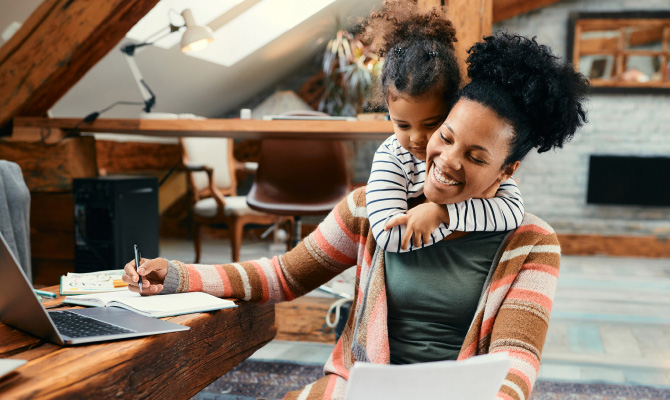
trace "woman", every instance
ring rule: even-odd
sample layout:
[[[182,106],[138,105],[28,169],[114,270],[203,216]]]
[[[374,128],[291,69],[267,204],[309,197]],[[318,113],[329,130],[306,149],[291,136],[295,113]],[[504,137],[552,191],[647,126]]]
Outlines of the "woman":
[[[455,358],[462,360],[479,354],[508,351],[513,362],[498,397],[505,399],[528,399],[537,375],[558,274],[560,248],[554,230],[540,219],[527,213],[518,229],[507,235],[499,233],[455,233],[427,249],[408,253],[385,253],[377,248],[366,216],[364,188],[350,193],[303,243],[283,256],[232,265],[190,265],[161,259],[143,260],[138,272],[145,277],[144,293],[198,291],[253,301],[287,301],[303,295],[355,264],[357,268],[355,297],[349,320],[325,368],[325,376],[299,392],[288,393],[288,399],[344,398],[349,370],[355,361],[398,363]],[[563,145],[586,120],[582,102],[589,86],[585,78],[566,64],[559,63],[547,48],[521,36],[502,33],[488,37],[470,50],[468,74],[472,81],[462,89],[453,110],[427,145],[427,177],[424,190],[427,200],[440,204],[494,196],[502,177],[512,174],[532,147],[541,152]],[[125,266],[124,280],[137,292],[137,277],[133,261]],[[433,325],[435,313],[443,313],[441,325]],[[438,263],[429,249],[440,251]]]

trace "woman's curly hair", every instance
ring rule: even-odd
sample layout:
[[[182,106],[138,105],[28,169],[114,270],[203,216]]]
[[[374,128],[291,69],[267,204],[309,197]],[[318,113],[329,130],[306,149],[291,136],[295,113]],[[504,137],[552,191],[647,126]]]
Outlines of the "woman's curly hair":
[[[377,93],[376,104],[383,104],[388,100],[390,86],[400,94],[415,97],[439,90],[450,105],[455,100],[457,91],[460,85],[460,73],[454,51],[454,43],[457,39],[455,29],[442,9],[435,8],[427,12],[419,10],[415,3],[404,0],[386,0],[381,11],[372,13],[363,26],[363,40],[373,44],[378,50],[378,54],[385,57],[381,75],[381,94]]]
[[[531,149],[536,148],[540,154],[556,147],[560,147],[572,138],[577,129],[587,121],[583,103],[589,90],[589,84],[587,78],[574,70],[572,64],[561,62],[547,46],[539,44],[535,40],[502,31],[488,37],[471,47],[468,52],[468,75],[472,81],[459,92],[459,97],[473,100],[490,108],[513,125],[516,137],[511,142],[510,152],[504,164],[523,159]]]

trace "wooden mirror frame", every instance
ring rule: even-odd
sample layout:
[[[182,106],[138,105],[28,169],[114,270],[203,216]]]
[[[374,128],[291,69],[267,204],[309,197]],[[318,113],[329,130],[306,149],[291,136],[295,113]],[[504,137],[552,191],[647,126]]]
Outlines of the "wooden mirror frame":
[[[661,81],[637,82],[629,82],[618,79],[610,81],[591,79],[592,93],[609,93],[614,94],[629,93],[652,94],[670,94],[670,73],[668,64],[670,63],[670,47],[668,43],[670,39],[670,12],[666,11],[655,10],[653,11],[600,12],[575,12],[570,14],[568,28],[567,57],[579,71],[580,57],[585,54],[595,54],[612,55],[617,78],[623,71],[625,59],[628,55],[647,56],[658,56],[661,61],[660,71],[661,75]],[[645,50],[625,49],[624,38],[625,28],[639,25],[652,26],[657,25],[662,31],[661,41],[663,50]],[[585,27],[593,29],[600,26],[604,30],[619,30],[622,35],[616,41],[616,49],[610,50],[606,49],[596,52],[592,50],[582,51],[581,42],[577,42],[581,37],[581,32]]]

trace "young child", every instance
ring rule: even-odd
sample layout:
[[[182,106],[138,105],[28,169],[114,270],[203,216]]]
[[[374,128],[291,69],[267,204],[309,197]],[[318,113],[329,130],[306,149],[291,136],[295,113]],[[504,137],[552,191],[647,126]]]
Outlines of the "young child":
[[[375,154],[366,190],[367,211],[372,231],[379,246],[390,252],[402,252],[414,250],[438,242],[454,231],[502,231],[516,229],[523,219],[524,209],[520,192],[513,178],[501,179],[499,188],[492,188],[495,197],[487,199],[472,199],[455,204],[439,205],[432,203],[421,204],[408,211],[408,201],[422,196],[425,177],[426,146],[431,136],[444,121],[452,105],[460,84],[460,73],[454,53],[455,30],[442,11],[435,9],[423,14],[406,2],[387,1],[382,12],[372,14],[367,23],[365,36],[378,46],[379,54],[385,57],[381,77],[381,96],[386,103],[395,133],[381,145]],[[453,185],[462,184],[454,180]]]

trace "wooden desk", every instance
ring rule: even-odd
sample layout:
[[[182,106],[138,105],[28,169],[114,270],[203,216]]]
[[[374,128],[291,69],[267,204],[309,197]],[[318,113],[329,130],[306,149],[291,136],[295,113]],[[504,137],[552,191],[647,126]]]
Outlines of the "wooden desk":
[[[18,128],[56,128],[67,130],[76,129],[83,132],[134,134],[167,137],[226,137],[238,139],[273,139],[277,138],[298,139],[384,140],[393,133],[392,121],[338,121],[316,120],[268,120],[212,119],[182,119],[172,120],[130,119],[98,119],[91,123],[82,123],[80,119],[17,117],[13,121],[15,133]]]
[[[156,335],[142,338],[70,347],[62,347],[39,339],[0,323],[0,358],[25,359],[29,362],[17,369],[18,375],[10,380],[0,382],[0,399],[106,399],[110,398],[131,399],[188,399],[273,339],[276,333],[274,322],[274,305],[261,305],[238,301],[238,307],[210,313],[189,314],[166,319],[192,328],[188,331]],[[43,303],[47,306],[60,302],[60,298]],[[57,286],[46,289],[57,293]]]

